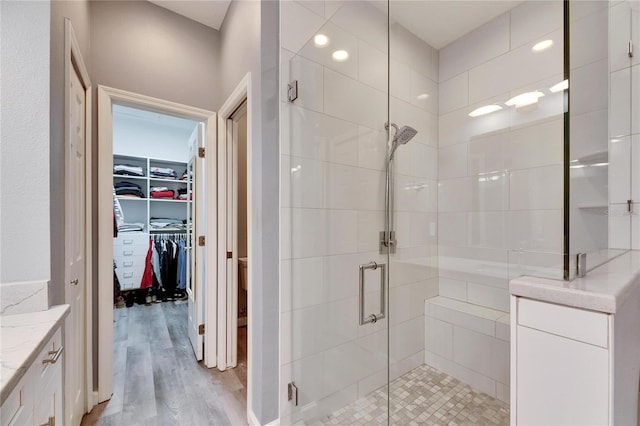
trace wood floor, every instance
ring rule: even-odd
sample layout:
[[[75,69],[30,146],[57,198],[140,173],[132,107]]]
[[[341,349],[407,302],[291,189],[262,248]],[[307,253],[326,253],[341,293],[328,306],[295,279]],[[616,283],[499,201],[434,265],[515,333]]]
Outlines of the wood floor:
[[[114,367],[113,396],[110,400],[97,406],[83,418],[82,425],[187,425],[191,426],[220,425],[247,425],[246,406],[246,327],[239,328],[238,367],[221,373],[216,368],[208,369],[201,363],[196,362],[187,334],[187,301],[159,303],[150,306],[138,305],[114,310]]]

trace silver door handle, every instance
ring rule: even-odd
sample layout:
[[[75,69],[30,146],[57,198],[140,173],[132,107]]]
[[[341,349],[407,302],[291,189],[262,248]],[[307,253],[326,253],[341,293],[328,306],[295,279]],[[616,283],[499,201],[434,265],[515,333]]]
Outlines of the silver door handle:
[[[386,264],[381,264],[371,261],[370,263],[359,265],[359,325],[365,325],[371,323],[375,323],[379,320],[385,318],[386,314],[386,300],[385,296],[386,286]],[[381,269],[380,283],[381,281],[380,308],[380,313],[372,314],[365,318],[365,270],[376,270]]]

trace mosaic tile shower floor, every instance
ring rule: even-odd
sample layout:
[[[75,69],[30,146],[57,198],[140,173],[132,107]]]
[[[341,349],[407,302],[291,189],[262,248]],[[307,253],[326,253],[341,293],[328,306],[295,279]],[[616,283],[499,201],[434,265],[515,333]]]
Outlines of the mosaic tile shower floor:
[[[391,382],[391,424],[399,426],[426,425],[468,425],[509,425],[509,405],[490,396],[474,390],[469,386],[450,376],[426,365],[423,365]],[[387,425],[387,391],[386,386],[320,420],[313,425]]]

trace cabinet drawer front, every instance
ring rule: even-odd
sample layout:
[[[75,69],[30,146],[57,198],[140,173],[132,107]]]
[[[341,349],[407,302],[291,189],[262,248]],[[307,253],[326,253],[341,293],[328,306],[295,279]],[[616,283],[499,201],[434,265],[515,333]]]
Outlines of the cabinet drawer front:
[[[39,377],[42,382],[48,381],[51,376],[55,374],[55,370],[62,369],[64,354],[64,348],[62,349],[61,329],[58,329],[46,345],[37,358],[35,364],[39,369],[40,373]]]
[[[518,324],[531,328],[606,348],[608,347],[608,314],[601,313],[522,298],[518,298]]]
[[[124,257],[141,256],[146,256],[149,249],[149,244],[134,244],[129,246],[114,247],[114,258]]]
[[[141,280],[137,280],[135,281],[131,279],[126,279],[128,280],[120,280],[120,284],[121,288],[122,291],[129,290],[139,289],[141,284]]]
[[[35,370],[32,366],[14,389],[5,400],[0,409],[0,420],[2,425],[14,426],[29,425],[33,423],[32,420],[34,403],[33,396],[34,388]]]
[[[145,255],[129,256],[114,256],[114,260],[116,265],[116,271],[120,269],[121,270],[129,270],[144,267],[146,260],[146,253]]]
[[[126,247],[138,244],[148,244],[149,238],[148,234],[132,234],[120,233],[118,238],[114,239],[114,247]]]

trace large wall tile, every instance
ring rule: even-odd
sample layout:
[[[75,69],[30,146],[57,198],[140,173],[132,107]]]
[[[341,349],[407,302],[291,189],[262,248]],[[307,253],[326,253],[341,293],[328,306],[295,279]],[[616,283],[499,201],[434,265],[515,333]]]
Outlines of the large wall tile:
[[[563,169],[561,165],[555,165],[551,166],[528,169],[517,170],[510,172],[509,194],[510,206],[511,210],[561,209],[563,206]]]
[[[322,34],[329,38],[329,44],[321,47],[317,47],[312,37],[300,51],[300,55],[306,58],[322,65],[326,68],[331,69],[354,79],[358,79],[358,64],[359,60],[358,55],[359,51],[358,46],[358,40],[350,33],[330,22],[327,22],[315,33]],[[345,61],[335,61],[332,56],[333,52],[339,50],[343,50],[347,52],[349,56]]]
[[[630,68],[627,68],[611,73],[610,77],[609,124],[609,135],[612,137],[618,137],[628,135],[632,132],[631,119],[631,110],[629,107],[631,103],[631,91],[632,85]]]
[[[562,28],[563,22],[563,6],[561,1],[528,1],[515,8],[511,12],[511,47],[514,48],[522,45],[526,43],[534,41],[555,30]]]
[[[297,2],[289,1],[282,4],[281,13],[281,33],[280,38],[282,47],[293,52],[298,52],[324,23],[323,17],[306,8]]]
[[[326,69],[324,71],[324,110],[326,114],[345,120],[371,128],[376,129],[383,127],[386,120],[387,101],[385,93],[333,71]]]
[[[609,201],[613,204],[620,204],[625,203],[630,199],[632,190],[640,185],[632,185],[632,181],[631,177],[633,172],[632,150],[631,137],[627,136],[612,139],[609,149],[609,164],[608,171],[609,193]]]
[[[522,211],[513,211],[509,212],[509,233],[510,248],[513,250],[519,250],[558,253],[562,253],[562,210],[524,210]]]
[[[294,80],[298,80],[298,99],[295,101],[297,106],[307,108],[315,111],[322,112],[324,100],[324,80],[323,67],[318,64],[308,60],[300,56],[295,56],[289,63],[289,80],[282,83],[286,89],[286,84]]]
[[[470,76],[468,72],[463,72],[454,77],[440,83],[439,90],[439,113],[442,114],[467,106],[469,102],[469,93],[470,89],[469,84]]]
[[[586,16],[571,22],[570,27],[571,37],[570,62],[573,69],[599,60],[608,58],[608,51],[609,45],[608,41],[609,21],[609,9],[605,7],[598,10]]]
[[[463,143],[441,148],[440,147],[438,159],[438,166],[439,180],[448,179],[467,176],[468,143]]]
[[[510,37],[509,31],[510,23],[510,15],[506,13],[484,25],[471,33],[457,40],[439,51],[439,75],[440,81],[444,81],[471,68],[509,51]]]
[[[281,261],[281,312],[298,309],[320,304],[324,303],[324,286],[325,280],[323,274],[324,266],[322,257],[314,257]]]
[[[324,203],[323,190],[324,172],[322,163],[318,161],[297,157],[282,156],[281,161],[281,206],[287,207],[323,208]]]

